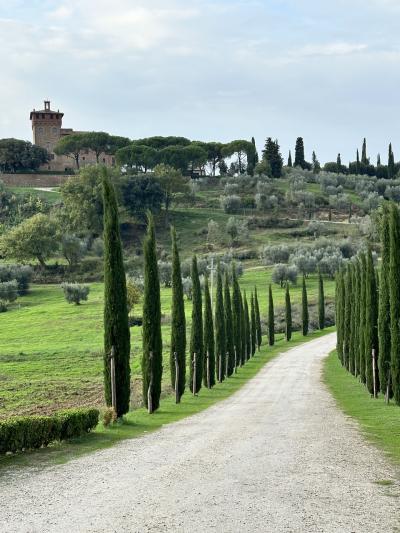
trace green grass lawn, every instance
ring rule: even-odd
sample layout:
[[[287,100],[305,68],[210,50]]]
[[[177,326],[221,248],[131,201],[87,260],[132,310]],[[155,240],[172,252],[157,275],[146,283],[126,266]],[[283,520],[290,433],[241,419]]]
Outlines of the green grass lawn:
[[[69,304],[65,300],[59,285],[34,285],[28,295],[18,299],[16,304],[6,313],[0,315],[0,418],[13,414],[38,413],[50,413],[59,408],[80,405],[102,405],[103,284],[93,282],[90,286],[89,300],[78,306]],[[258,267],[246,270],[239,283],[249,296],[256,284],[258,290],[262,318],[267,316],[267,290],[272,270]],[[171,288],[162,288],[161,301],[163,317],[163,327],[165,392],[169,393],[169,360]],[[134,326],[131,330],[131,363],[134,381],[140,380],[141,328]],[[312,276],[307,280],[310,305],[317,300],[317,276]],[[276,309],[284,305],[285,290],[274,284],[273,291]],[[291,289],[292,303],[299,303],[301,298],[301,284]],[[327,298],[334,296],[334,282],[326,279],[325,290]],[[188,338],[192,302],[185,300],[188,325]],[[139,394],[131,400],[136,404],[141,399]],[[141,303],[136,308],[136,314],[141,314]]]
[[[54,187],[49,190],[39,190],[34,187],[6,187],[18,196],[27,196],[31,195],[33,196],[37,196],[45,200],[50,204],[53,204],[61,201],[61,196],[58,187]]]
[[[357,421],[366,437],[373,443],[385,451],[389,457],[397,463],[400,463],[400,408],[392,402],[386,406],[383,395],[377,399],[373,399],[364,386],[351,374],[342,367],[335,351],[330,354],[324,365],[324,379],[341,409],[349,416]]]
[[[334,328],[328,328],[322,332],[318,331],[311,334],[307,337],[302,337],[300,333],[295,333],[289,344],[279,335],[275,346],[271,348],[264,343],[260,351],[231,377],[210,390],[202,388],[198,396],[194,396],[186,391],[180,404],[176,406],[173,395],[169,395],[162,400],[160,409],[150,416],[144,408],[139,408],[127,414],[123,424],[106,428],[100,423],[93,433],[67,443],[51,445],[47,448],[33,452],[20,454],[13,456],[0,457],[0,467],[8,467],[18,465],[28,465],[40,468],[57,463],[62,463],[86,453],[109,447],[124,439],[138,437],[146,433],[154,431],[169,423],[177,421],[199,412],[228,397],[234,393],[250,379],[255,376],[266,363],[279,354],[300,344],[332,332]]]

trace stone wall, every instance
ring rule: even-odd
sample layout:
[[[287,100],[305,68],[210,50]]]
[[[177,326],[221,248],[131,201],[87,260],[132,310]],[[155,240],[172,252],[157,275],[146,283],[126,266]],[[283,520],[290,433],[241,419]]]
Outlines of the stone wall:
[[[9,186],[20,187],[57,187],[65,183],[70,176],[66,175],[42,174],[6,174],[0,173],[0,181]]]

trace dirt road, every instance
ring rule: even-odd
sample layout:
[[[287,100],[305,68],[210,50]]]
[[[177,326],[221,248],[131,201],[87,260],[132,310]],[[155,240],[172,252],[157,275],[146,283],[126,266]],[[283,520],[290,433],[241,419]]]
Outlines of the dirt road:
[[[340,532],[372,533],[397,531],[400,524],[399,496],[400,488],[394,468],[361,437],[354,423],[340,412],[320,379],[322,358],[335,346],[335,335],[330,335],[291,350],[275,359],[234,396],[204,412],[141,438],[123,442],[117,446],[44,471],[20,470],[2,477],[0,484],[0,532],[69,532],[256,532]],[[382,480],[394,480],[394,486],[383,486],[375,483]]]

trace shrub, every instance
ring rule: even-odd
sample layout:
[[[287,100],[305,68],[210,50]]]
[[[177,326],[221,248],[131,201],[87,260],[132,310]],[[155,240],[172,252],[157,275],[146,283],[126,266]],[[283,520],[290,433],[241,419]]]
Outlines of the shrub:
[[[0,265],[0,283],[8,281],[16,280],[18,284],[18,291],[19,295],[23,295],[27,293],[29,289],[29,284],[33,275],[33,271],[31,267],[26,265],[21,265],[7,264],[5,265]]]
[[[239,196],[235,195],[231,195],[227,196],[221,196],[220,199],[220,204],[222,209],[227,213],[236,213],[240,210],[241,206],[241,200]]]
[[[79,305],[81,301],[87,301],[90,288],[87,286],[81,285],[77,283],[62,283],[61,288],[63,289],[65,298],[68,303],[74,303],[77,305]]]
[[[283,244],[277,245],[265,246],[261,251],[261,258],[264,264],[267,265],[281,263],[287,263],[289,259],[291,252],[292,254],[293,249],[287,245]]]
[[[295,285],[297,282],[297,278],[298,272],[297,267],[293,265],[289,266],[285,264],[277,264],[272,273],[272,281],[278,285],[279,283],[282,288],[287,281]]]
[[[63,255],[68,262],[69,266],[71,267],[77,264],[83,257],[86,251],[87,247],[85,242],[80,239],[75,235],[70,234],[66,234],[62,237],[61,244],[61,250]]]
[[[33,416],[15,417],[0,421],[0,453],[15,452],[26,450],[35,449],[45,446],[55,441],[59,441],[81,436],[96,427],[98,423],[99,413],[98,409],[70,409],[55,414],[51,416]]]
[[[172,264],[171,262],[159,260],[158,263],[159,277],[160,283],[161,283],[166,287],[171,287],[172,281]]]
[[[8,302],[10,303],[16,300],[18,296],[18,284],[16,280],[14,280],[10,281],[0,282],[0,299],[4,302]]]
[[[115,411],[112,407],[108,407],[103,411],[102,418],[103,423],[104,427],[108,427],[117,420],[117,416]]]

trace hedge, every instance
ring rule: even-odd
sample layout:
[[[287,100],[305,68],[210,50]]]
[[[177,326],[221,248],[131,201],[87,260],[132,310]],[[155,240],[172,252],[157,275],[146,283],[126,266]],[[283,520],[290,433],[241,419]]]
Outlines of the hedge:
[[[26,416],[14,417],[0,421],[0,454],[40,448],[49,444],[55,441],[60,441],[80,436],[85,433],[89,432],[98,425],[99,411],[96,409],[68,409],[70,410],[61,411],[51,416]]]

